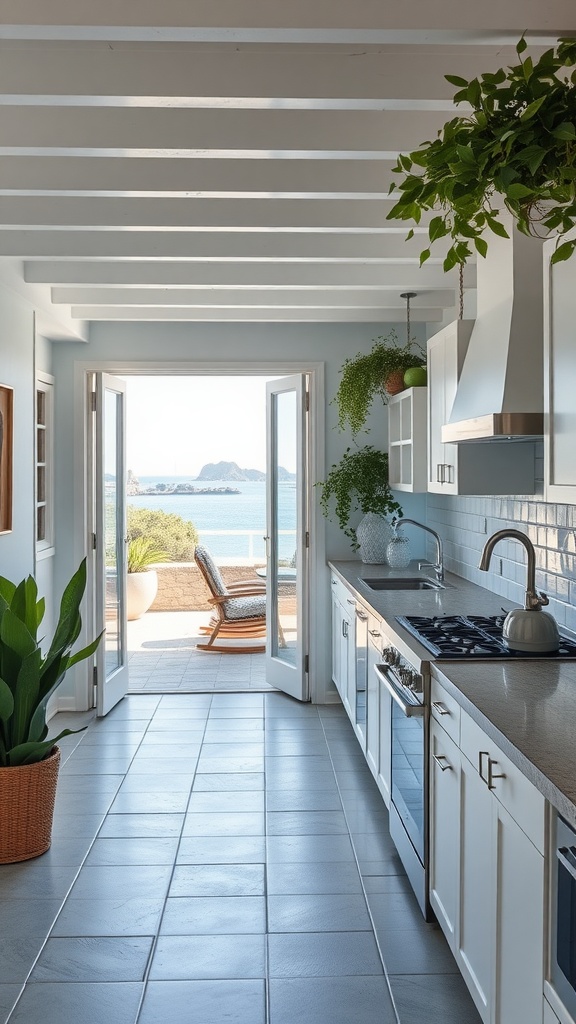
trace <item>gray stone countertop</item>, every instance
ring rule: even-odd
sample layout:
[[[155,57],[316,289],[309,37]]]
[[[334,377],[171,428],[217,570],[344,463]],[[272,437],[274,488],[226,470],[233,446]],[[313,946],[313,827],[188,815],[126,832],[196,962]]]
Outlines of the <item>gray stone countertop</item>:
[[[394,620],[397,615],[471,614],[492,615],[514,606],[499,596],[452,574],[446,575],[447,589],[442,591],[372,591],[362,582],[362,578],[427,575],[427,571],[418,572],[417,562],[401,572],[384,566],[350,562],[329,562],[331,568],[363,604],[383,620],[383,631],[402,652],[425,668],[429,663],[432,673],[554,806],[576,827],[576,662],[540,660],[466,662],[436,660]]]

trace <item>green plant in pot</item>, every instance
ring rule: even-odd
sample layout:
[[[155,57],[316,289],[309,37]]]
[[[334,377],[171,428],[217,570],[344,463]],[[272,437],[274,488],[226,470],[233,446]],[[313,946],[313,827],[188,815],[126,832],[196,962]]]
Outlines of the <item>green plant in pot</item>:
[[[391,536],[389,517],[395,518],[402,516],[402,508],[394,498],[388,483],[388,454],[369,445],[363,447],[347,448],[339,463],[333,465],[325,480],[316,484],[320,489],[320,508],[327,518],[335,518],[346,537],[350,539],[354,551],[359,549],[363,562],[385,562],[386,548]],[[351,522],[359,511],[364,516],[358,527],[352,527]]]
[[[404,375],[407,370],[426,363],[426,354],[415,341],[409,341],[402,346],[396,333],[393,329],[387,336],[379,337],[374,343],[370,352],[366,354],[359,353],[354,357],[346,360],[341,369],[341,379],[334,401],[338,410],[338,425],[342,430],[349,426],[353,435],[358,434],[363,428],[375,397],[379,396],[385,405],[389,396],[404,388]]]
[[[17,585],[0,576],[0,864],[36,857],[49,848],[60,751],[55,745],[58,740],[76,730],[66,729],[49,739],[46,718],[48,701],[72,666],[90,657],[97,649],[101,637],[75,653],[70,653],[81,632],[80,605],[86,585],[86,564],[84,560],[65,588],[61,601],[59,617],[52,641],[46,654],[42,653],[38,633],[45,611],[44,598],[39,599],[36,581],[30,576]]]
[[[522,57],[528,45],[522,37],[516,48],[520,59],[519,64],[470,80],[446,74],[446,80],[459,88],[454,97],[455,104],[466,102],[472,109],[468,115],[450,120],[433,141],[424,142],[418,150],[400,157],[394,171],[404,176],[401,183],[390,188],[401,193],[387,217],[420,223],[423,213],[434,211],[428,230],[430,244],[447,236],[452,242],[444,261],[445,271],[465,263],[472,254],[472,247],[484,257],[487,253],[489,232],[509,237],[498,211],[502,205],[510,211],[520,231],[540,237],[557,236],[557,246],[551,262],[569,259],[576,247],[576,238],[563,239],[576,225],[576,71],[569,77],[563,69],[576,65],[576,39],[561,39],[557,48],[546,51],[535,64],[530,56]],[[420,254],[421,265],[430,255],[429,245]]]
[[[152,605],[158,589],[158,578],[156,570],[152,567],[157,564],[168,561],[168,553],[156,545],[154,539],[142,536],[138,536],[129,540],[127,552],[127,617],[130,621],[141,617]]]

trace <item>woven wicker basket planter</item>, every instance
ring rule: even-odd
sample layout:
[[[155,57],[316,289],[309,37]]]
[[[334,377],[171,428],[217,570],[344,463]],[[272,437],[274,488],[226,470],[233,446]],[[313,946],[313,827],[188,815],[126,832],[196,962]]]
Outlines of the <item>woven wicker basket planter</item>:
[[[53,753],[46,759],[38,763],[16,767],[0,768],[0,864],[18,862],[39,856],[49,849],[51,841],[53,815],[61,751],[55,746]]]

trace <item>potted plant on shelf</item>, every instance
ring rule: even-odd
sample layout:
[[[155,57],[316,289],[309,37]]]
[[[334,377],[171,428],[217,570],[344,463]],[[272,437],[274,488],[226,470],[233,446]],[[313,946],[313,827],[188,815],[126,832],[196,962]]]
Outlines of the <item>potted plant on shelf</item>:
[[[156,596],[158,588],[158,575],[153,566],[159,563],[168,561],[168,555],[166,551],[157,547],[153,539],[142,536],[138,536],[129,540],[127,552],[127,584],[126,595],[127,619],[131,621],[141,617],[151,606]]]
[[[81,631],[80,605],[86,585],[86,563],[85,559],[66,587],[62,597],[58,622],[48,653],[43,656],[38,638],[38,629],[43,619],[45,607],[44,599],[38,600],[37,582],[30,576],[18,585],[0,576],[0,863],[10,863],[37,857],[50,847],[54,804],[60,756],[57,740],[77,730],[65,729],[53,738],[47,738],[46,710],[48,702],[71,666],[88,658],[96,651],[100,637],[73,655],[71,650]]]
[[[389,396],[404,389],[404,372],[426,363],[426,355],[416,342],[410,341],[402,345],[393,329],[387,336],[378,338],[368,354],[360,353],[353,358],[347,359],[342,366],[340,383],[334,401],[338,409],[338,426],[342,429],[349,426],[354,436],[364,427],[373,399],[378,395],[386,405]]]
[[[386,548],[391,536],[390,516],[394,518],[402,516],[402,508],[394,498],[388,484],[388,454],[369,445],[360,448],[347,448],[339,463],[333,465],[325,480],[317,484],[321,489],[320,508],[326,517],[331,519],[333,514],[344,533],[351,541],[354,550],[359,550],[363,563],[382,563],[386,561]],[[363,513],[363,518],[357,528],[351,527],[351,521],[357,512]]]
[[[576,224],[576,78],[559,75],[562,69],[576,64],[576,39],[561,39],[556,50],[547,50],[535,64],[529,56],[521,58],[528,45],[523,37],[516,47],[521,63],[471,80],[446,74],[447,81],[458,87],[453,102],[470,104],[471,114],[448,121],[435,140],[423,143],[418,150],[400,157],[393,171],[405,177],[397,187],[401,194],[387,218],[420,222],[423,212],[436,211],[428,226],[430,244],[445,236],[453,240],[443,263],[446,271],[465,263],[472,254],[471,244],[484,257],[487,251],[486,232],[509,237],[499,215],[498,205],[503,203],[513,216],[520,231],[542,237],[557,234],[558,240],[552,263],[570,258],[576,247],[576,238],[561,241]],[[421,265],[431,255],[429,246],[420,255]]]

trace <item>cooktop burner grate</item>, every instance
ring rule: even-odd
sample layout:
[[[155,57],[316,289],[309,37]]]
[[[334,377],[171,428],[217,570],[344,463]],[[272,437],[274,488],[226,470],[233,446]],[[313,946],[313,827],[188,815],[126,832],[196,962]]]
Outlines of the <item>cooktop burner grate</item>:
[[[509,649],[502,639],[502,631],[505,615],[489,617],[473,615],[461,616],[400,616],[395,619],[405,628],[427,649],[438,658],[478,660],[489,659],[506,659],[545,660],[576,659],[576,642],[564,636],[560,637],[560,647],[558,651],[543,653],[526,652]]]

